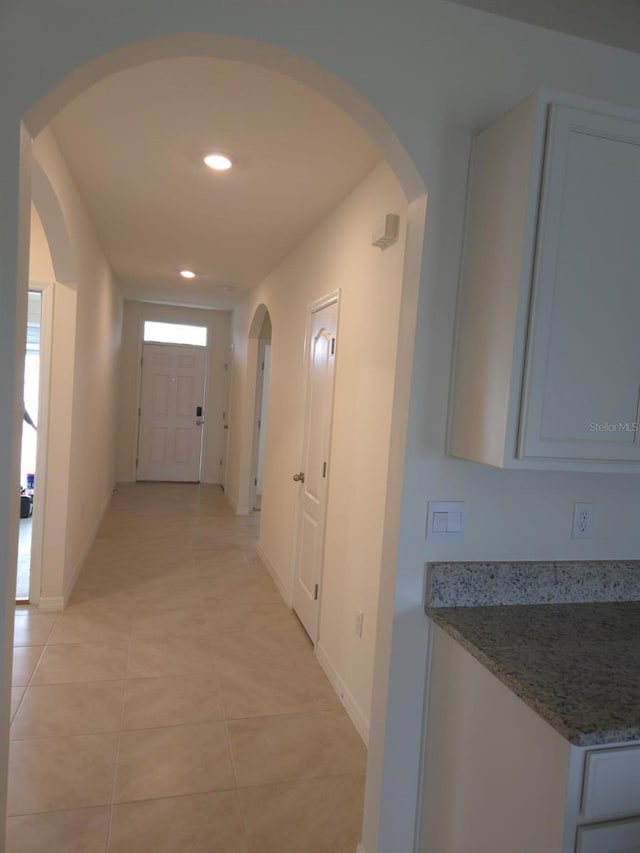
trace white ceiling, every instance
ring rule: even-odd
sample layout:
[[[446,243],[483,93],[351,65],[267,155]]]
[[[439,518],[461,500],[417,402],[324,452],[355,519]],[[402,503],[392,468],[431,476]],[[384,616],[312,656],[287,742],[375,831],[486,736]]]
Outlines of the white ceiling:
[[[522,21],[546,28],[636,52],[640,52],[640,3],[636,0],[452,0],[463,5],[471,6],[488,12]]]
[[[312,90],[284,76],[245,64],[223,60],[186,58],[150,63],[112,76],[94,86],[65,108],[51,126],[85,201],[112,269],[127,298],[220,308],[232,308],[277,265],[324,216],[380,161],[380,154],[364,134],[342,111]],[[209,150],[227,151],[236,163],[228,173],[214,173],[202,164],[202,155]],[[196,280],[186,281],[177,274],[185,266],[198,272]]]

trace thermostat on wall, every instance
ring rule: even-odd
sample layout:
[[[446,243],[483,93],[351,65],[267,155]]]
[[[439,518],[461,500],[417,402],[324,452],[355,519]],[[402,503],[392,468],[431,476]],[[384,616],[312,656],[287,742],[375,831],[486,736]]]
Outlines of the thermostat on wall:
[[[374,228],[372,236],[372,245],[379,247],[382,251],[397,241],[399,233],[399,225],[400,217],[396,214],[387,214],[377,222]]]

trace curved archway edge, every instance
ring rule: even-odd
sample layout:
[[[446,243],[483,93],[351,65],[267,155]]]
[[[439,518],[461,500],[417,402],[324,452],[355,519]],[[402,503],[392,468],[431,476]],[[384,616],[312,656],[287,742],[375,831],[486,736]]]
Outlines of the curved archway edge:
[[[212,57],[251,64],[288,76],[313,89],[345,111],[376,145],[393,172],[409,203],[402,301],[396,369],[396,385],[391,443],[391,471],[387,496],[388,511],[385,525],[381,599],[376,657],[381,664],[376,670],[370,737],[370,755],[365,806],[365,835],[370,834],[369,850],[375,850],[381,811],[380,802],[388,785],[383,779],[393,774],[386,768],[389,737],[387,730],[390,650],[394,619],[394,585],[402,486],[402,475],[410,392],[410,380],[426,211],[427,189],[421,175],[400,139],[382,115],[343,78],[306,57],[255,40],[204,33],[182,33],[133,41],[90,60],[60,80],[22,115],[23,126],[29,136],[37,137],[64,106],[91,86],[114,73],[158,60],[191,56]],[[405,749],[394,760],[403,764],[405,776],[412,776],[418,789],[419,762],[414,754],[408,762]],[[411,834],[415,819],[414,806],[409,802],[406,806],[407,833]],[[411,710],[417,721],[422,714],[417,706]]]
[[[375,143],[393,170],[409,202],[426,193],[424,181],[402,143],[390,126],[376,109],[352,87],[331,71],[300,55],[253,40],[207,33],[182,33],[157,37],[133,42],[111,51],[81,66],[64,78],[39,100],[22,118],[31,137],[36,137],[65,105],[91,86],[110,75],[136,66],[164,59],[184,57],[212,57],[250,63],[293,78],[319,92],[345,111]]]
[[[248,335],[249,338],[258,338],[265,318],[268,314],[270,316],[267,306],[263,303],[260,303],[256,308],[253,316]]]

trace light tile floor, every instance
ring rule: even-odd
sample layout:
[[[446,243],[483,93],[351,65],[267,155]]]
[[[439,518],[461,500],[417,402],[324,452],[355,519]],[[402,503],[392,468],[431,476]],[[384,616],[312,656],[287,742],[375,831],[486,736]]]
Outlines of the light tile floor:
[[[233,516],[219,487],[175,484],[140,484],[119,488],[80,576],[69,607],[59,615],[41,614],[31,608],[17,608],[16,622],[7,853],[341,853],[354,853],[360,834],[365,765],[364,746],[315,659],[309,639],[282,600],[255,553],[258,518]]]

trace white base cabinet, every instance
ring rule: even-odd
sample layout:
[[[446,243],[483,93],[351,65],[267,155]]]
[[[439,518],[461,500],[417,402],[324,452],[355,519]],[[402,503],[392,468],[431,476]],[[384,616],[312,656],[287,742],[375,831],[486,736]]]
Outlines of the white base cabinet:
[[[640,316],[640,115],[617,107],[541,90],[476,137],[472,158],[465,245],[459,299],[455,362],[450,414],[449,451],[452,455],[500,467],[621,472],[640,470],[640,338],[637,327]]]
[[[640,744],[616,744],[588,748],[574,747],[445,632],[432,624],[433,646],[427,726],[425,735],[422,814],[419,853],[640,853]]]

